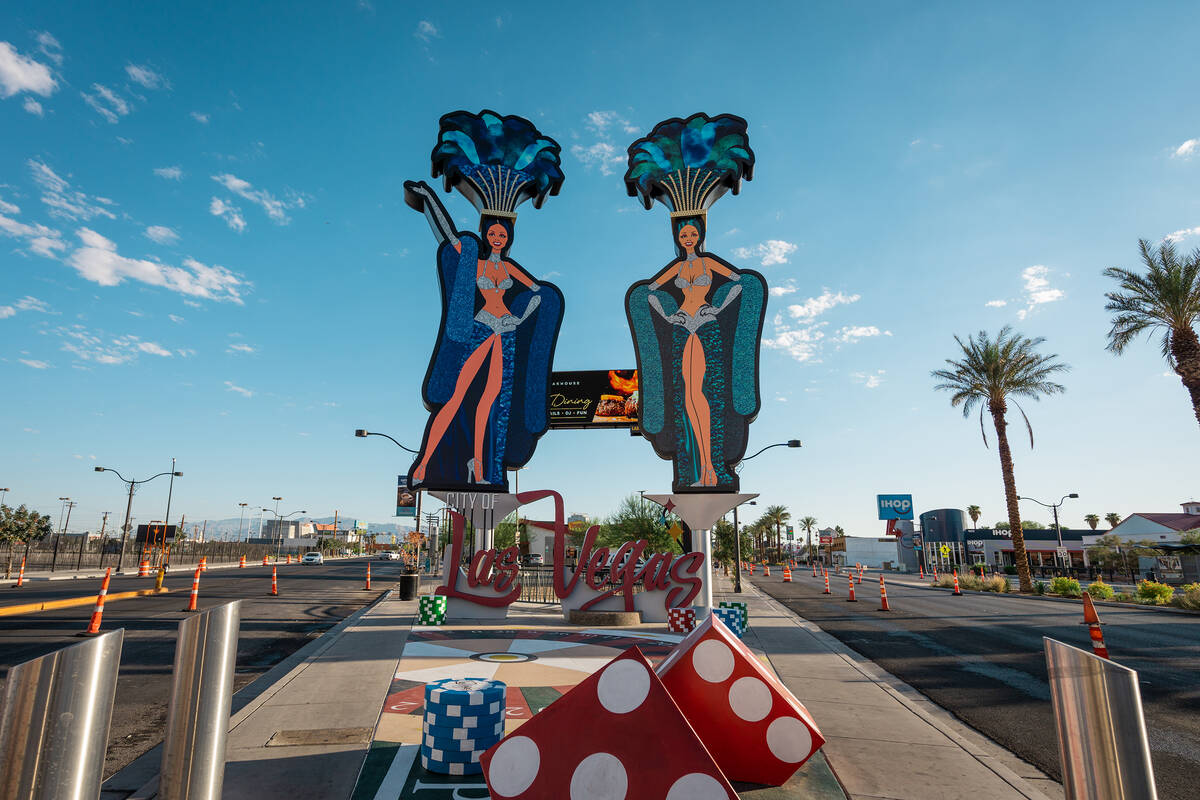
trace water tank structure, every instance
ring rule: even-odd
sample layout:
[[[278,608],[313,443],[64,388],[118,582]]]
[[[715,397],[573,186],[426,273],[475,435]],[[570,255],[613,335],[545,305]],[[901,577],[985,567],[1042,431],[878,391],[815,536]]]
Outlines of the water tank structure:
[[[965,538],[965,516],[962,510],[946,508],[929,511],[920,514],[920,520],[924,541],[929,542],[933,541],[962,543]]]

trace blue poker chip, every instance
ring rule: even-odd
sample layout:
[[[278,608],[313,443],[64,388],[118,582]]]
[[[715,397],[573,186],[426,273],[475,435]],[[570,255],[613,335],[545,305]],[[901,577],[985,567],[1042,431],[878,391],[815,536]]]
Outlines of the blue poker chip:
[[[459,678],[457,679],[443,679],[427,683],[424,691],[426,708],[453,706],[482,707],[497,701],[504,701],[507,686],[503,682],[479,678]]]
[[[481,763],[444,762],[428,757],[423,751],[420,756],[422,768],[430,772],[446,775],[457,776],[481,774],[483,770]]]
[[[431,725],[428,721],[423,721],[422,734],[441,740],[483,739],[490,736],[503,735],[505,727],[505,720],[501,717],[494,725],[486,724],[473,727]]]
[[[503,734],[493,734],[475,739],[441,739],[425,734],[422,739],[422,746],[432,751],[443,751],[447,753],[465,753],[486,751],[499,742]]]
[[[490,706],[481,713],[474,713],[462,716],[456,715],[451,716],[441,711],[426,709],[423,720],[426,725],[443,728],[462,729],[486,729],[503,722],[505,717],[503,704],[498,702]],[[448,710],[461,712],[463,707],[452,707]]]

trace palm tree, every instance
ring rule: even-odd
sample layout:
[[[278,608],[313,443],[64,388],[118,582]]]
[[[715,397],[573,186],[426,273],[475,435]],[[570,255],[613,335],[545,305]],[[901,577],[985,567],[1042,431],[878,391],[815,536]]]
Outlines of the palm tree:
[[[1139,239],[1139,251],[1147,270],[1145,274],[1118,267],[1105,269],[1103,274],[1119,282],[1120,291],[1106,293],[1106,309],[1114,314],[1106,348],[1119,356],[1131,341],[1144,332],[1152,334],[1162,329],[1161,351],[1168,364],[1180,378],[1190,397],[1196,419],[1200,423],[1200,340],[1195,329],[1200,320],[1200,248],[1180,260],[1172,242],[1164,241],[1156,252],[1148,241]]]
[[[818,521],[813,516],[805,516],[798,521],[798,527],[806,532],[807,536],[807,550],[810,564],[812,560],[812,532],[818,526]]]
[[[1105,521],[1110,525],[1110,529],[1116,527],[1120,523],[1122,519],[1120,515],[1114,512],[1109,512],[1104,517]]]
[[[780,530],[782,526],[788,522],[791,518],[790,513],[785,506],[779,505],[772,505],[767,508],[763,518],[774,526],[777,552],[782,553]]]
[[[978,520],[981,516],[981,508],[977,505],[970,505],[967,509],[968,516],[972,519],[973,528],[977,527]]]
[[[1089,525],[1092,530],[1095,531],[1100,521],[1100,517],[1094,513],[1085,515],[1084,519],[1085,523]]]
[[[954,337],[961,350],[962,360],[946,359],[949,369],[934,370],[932,376],[942,381],[934,388],[952,392],[951,403],[953,407],[963,406],[964,418],[979,406],[981,433],[987,446],[983,417],[985,407],[991,415],[996,433],[1015,560],[1021,592],[1032,592],[1032,584],[1022,531],[1012,457],[1007,434],[1006,415],[1010,398],[1022,413],[1033,446],[1032,428],[1025,413],[1013,398],[1026,397],[1038,400],[1041,396],[1062,393],[1066,388],[1051,379],[1070,368],[1057,360],[1057,354],[1043,355],[1035,351],[1045,340],[1025,338],[1006,325],[993,340],[983,331],[965,341]]]

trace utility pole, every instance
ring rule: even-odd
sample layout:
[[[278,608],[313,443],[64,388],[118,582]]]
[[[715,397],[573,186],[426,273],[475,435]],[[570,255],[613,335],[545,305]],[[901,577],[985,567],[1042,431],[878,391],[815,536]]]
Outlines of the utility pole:
[[[103,512],[102,525],[100,536],[100,553],[98,566],[103,566],[103,561],[105,553],[106,537],[106,524],[110,511]]]
[[[77,503],[74,501],[69,501],[65,503],[66,513],[66,519],[59,536],[55,538],[52,560],[51,571],[55,571],[60,538],[65,535],[68,527],[71,513],[72,510]]]

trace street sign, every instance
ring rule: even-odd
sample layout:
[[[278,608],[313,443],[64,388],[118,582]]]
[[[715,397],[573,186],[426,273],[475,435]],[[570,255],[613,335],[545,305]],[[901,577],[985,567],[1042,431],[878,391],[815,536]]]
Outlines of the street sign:
[[[833,534],[831,533],[823,532],[819,534],[819,543],[822,545],[831,545],[833,540]]]
[[[1056,548],[1056,555],[1060,563],[1064,564],[1069,564],[1070,557],[1068,548],[1064,547]]]
[[[877,502],[879,514],[878,519],[883,520],[913,520],[913,503],[911,494],[894,494],[892,495],[877,495]]]
[[[951,549],[948,544],[943,544],[940,548],[940,553],[943,557],[947,557],[951,554]]]

